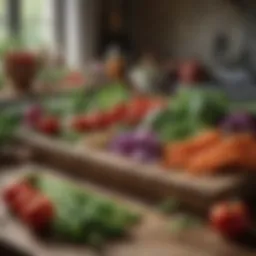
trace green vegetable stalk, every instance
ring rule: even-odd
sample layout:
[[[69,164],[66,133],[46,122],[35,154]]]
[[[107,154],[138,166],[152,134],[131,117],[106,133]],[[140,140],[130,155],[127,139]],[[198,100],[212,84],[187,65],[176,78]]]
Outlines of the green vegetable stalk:
[[[113,238],[117,238],[126,234],[127,230],[133,225],[139,221],[140,216],[131,212],[127,209],[123,208],[108,200],[84,191],[61,180],[50,177],[35,175],[29,177],[30,182],[50,198],[54,205],[56,210],[56,215],[52,225],[52,232],[57,239],[77,243],[86,243],[90,245],[98,247],[102,245],[104,241]]]
[[[228,113],[229,103],[223,92],[214,89],[204,88],[194,88],[192,89],[181,89],[173,99],[167,108],[157,113],[150,119],[150,123],[153,130],[157,132],[163,141],[174,141],[187,139],[200,131],[217,125],[220,120]]]

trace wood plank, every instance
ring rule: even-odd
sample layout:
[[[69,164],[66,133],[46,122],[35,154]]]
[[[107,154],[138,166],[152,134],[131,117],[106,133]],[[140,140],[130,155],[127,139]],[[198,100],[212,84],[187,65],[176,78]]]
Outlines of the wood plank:
[[[16,221],[7,213],[2,209],[5,209],[2,202],[1,205],[2,212],[0,218],[2,224],[0,230],[0,241],[4,241],[12,244],[18,247],[32,255],[39,256],[91,256],[95,255],[116,256],[142,256],[140,255],[154,256],[158,255],[165,256],[173,255],[174,256],[211,256],[211,254],[205,252],[199,248],[194,247],[171,237],[166,228],[166,219],[158,214],[153,210],[143,204],[104,189],[73,179],[80,186],[85,187],[95,193],[103,195],[125,205],[131,209],[139,211],[143,214],[143,220],[141,224],[131,232],[131,239],[126,239],[108,244],[101,253],[96,252],[85,246],[73,246],[66,244],[59,244],[46,242],[39,239],[33,235],[24,227]],[[41,173],[44,175],[60,175],[57,170],[38,166],[26,166],[2,169],[0,174],[1,184],[1,189],[12,180],[31,172]],[[62,178],[69,179],[69,177],[59,176]]]
[[[191,208],[199,212],[206,213],[210,207],[215,201],[239,194],[246,181],[243,177],[237,175],[206,177],[197,177],[191,176],[186,173],[176,172],[175,171],[167,172],[159,167],[154,165],[150,166],[136,163],[127,159],[104,152],[97,151],[85,146],[81,149],[67,143],[33,133],[22,130],[16,135],[19,141],[30,148],[35,154],[37,160],[45,161],[53,165],[62,169],[70,169],[74,172],[85,178],[103,185],[111,186],[116,189],[132,194],[149,201],[157,201],[165,199],[170,196],[175,196],[185,204]]]

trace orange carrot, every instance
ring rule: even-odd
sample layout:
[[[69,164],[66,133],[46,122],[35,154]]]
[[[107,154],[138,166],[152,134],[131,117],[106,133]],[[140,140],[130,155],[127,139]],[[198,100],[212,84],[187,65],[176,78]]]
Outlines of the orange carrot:
[[[221,141],[221,135],[219,131],[217,130],[212,130],[201,134],[189,140],[184,142],[180,142],[172,144],[167,145],[164,151],[164,166],[168,168],[173,167],[181,168],[185,166],[189,160],[190,159],[199,152],[206,149],[207,148],[211,147],[217,143]]]
[[[220,142],[214,146],[198,153],[197,155],[191,158],[187,165],[188,171],[195,174],[200,174],[215,173],[227,168],[234,167],[241,167],[245,165],[247,152],[249,147],[255,142],[252,136],[248,134],[242,134],[240,135],[233,135],[229,137],[225,138]]]

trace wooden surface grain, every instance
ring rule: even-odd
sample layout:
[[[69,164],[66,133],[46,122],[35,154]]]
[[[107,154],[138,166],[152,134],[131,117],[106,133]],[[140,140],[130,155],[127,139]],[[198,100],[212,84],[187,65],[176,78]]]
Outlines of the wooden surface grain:
[[[170,196],[175,196],[190,207],[199,212],[207,212],[209,208],[215,201],[233,196],[238,195],[244,185],[245,179],[237,175],[202,177],[191,176],[186,173],[164,170],[156,165],[145,165],[105,152],[98,151],[85,146],[84,148],[74,146],[56,139],[50,138],[22,130],[17,135],[20,142],[29,147],[37,159],[43,162],[47,162],[62,169],[69,169],[83,177],[97,183],[118,189],[129,194],[131,193],[146,200],[153,201],[157,201],[165,199]]]
[[[80,186],[90,190],[95,193],[108,197],[115,201],[143,214],[143,220],[131,233],[129,238],[113,242],[107,244],[102,251],[95,251],[85,246],[79,246],[64,244],[59,244],[47,242],[35,237],[30,231],[16,221],[6,211],[4,204],[1,201],[0,222],[0,244],[4,242],[8,244],[12,245],[31,256],[110,256],[161,256],[251,256],[256,255],[256,251],[251,251],[234,245],[225,241],[214,233],[206,226],[200,227],[196,229],[187,230],[177,234],[170,233],[167,227],[175,218],[167,218],[161,215],[152,208],[146,205],[121,194],[96,186],[77,178],[65,175],[59,170],[52,168],[33,164],[31,165],[16,166],[5,168],[1,168],[0,176],[1,184],[1,189],[7,184],[28,172],[42,172],[43,175],[51,175],[70,180]]]

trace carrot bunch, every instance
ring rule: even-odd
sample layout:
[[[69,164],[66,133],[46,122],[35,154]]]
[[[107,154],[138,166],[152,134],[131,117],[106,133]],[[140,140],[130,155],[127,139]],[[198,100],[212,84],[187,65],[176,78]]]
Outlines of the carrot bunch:
[[[164,151],[163,167],[168,168],[175,168],[185,170],[190,173],[197,174],[214,174],[229,169],[241,169],[252,170],[256,169],[256,141],[253,135],[248,133],[234,134],[228,136],[221,134],[221,132],[217,130],[212,130],[201,134],[189,140],[167,145]]]

